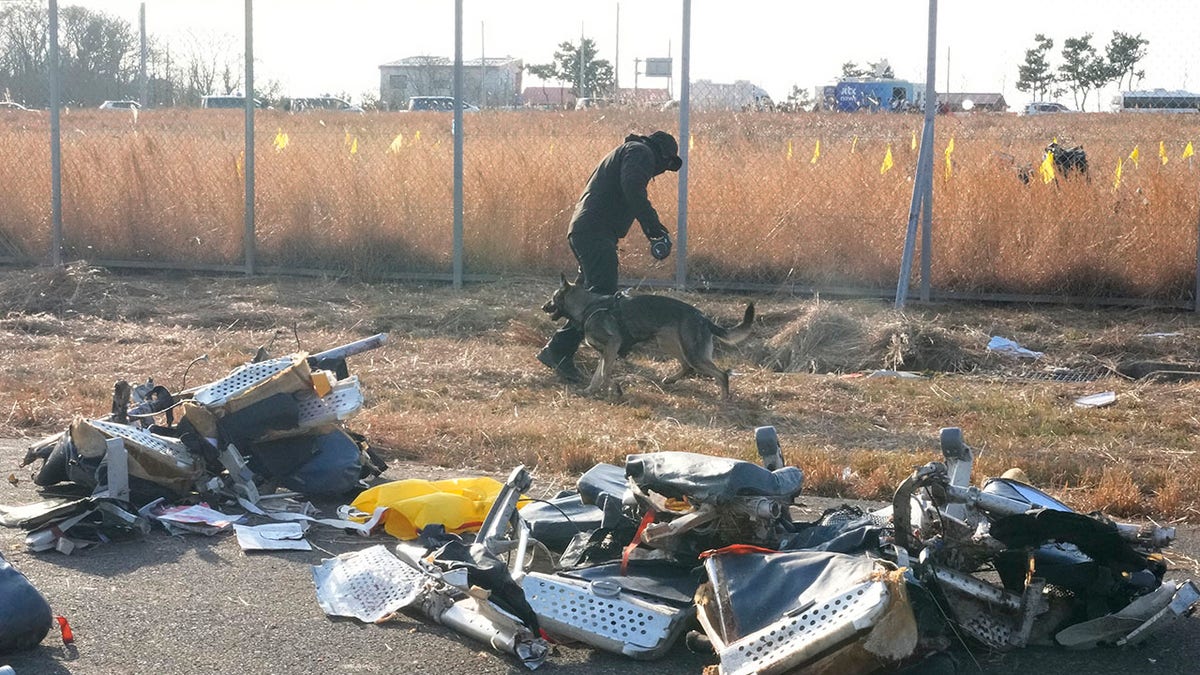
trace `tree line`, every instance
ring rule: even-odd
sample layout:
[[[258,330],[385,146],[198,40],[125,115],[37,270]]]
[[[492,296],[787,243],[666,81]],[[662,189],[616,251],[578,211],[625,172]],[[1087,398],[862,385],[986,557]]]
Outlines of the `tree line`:
[[[59,11],[59,48],[62,100],[65,105],[94,106],[105,100],[141,99],[141,36],[129,22],[102,12],[68,5]],[[242,87],[243,59],[233,39],[191,36],[180,44],[167,45],[152,37],[147,40],[146,86],[149,106],[198,105],[202,95],[237,91]],[[39,3],[19,3],[0,6],[0,99],[16,101],[31,107],[46,108],[49,102],[49,22],[47,9]],[[256,88],[256,96],[267,99],[277,96],[278,84],[268,82],[265,87]]]
[[[1137,35],[1114,31],[1102,54],[1092,42],[1093,34],[1089,33],[1064,40],[1061,52],[1061,62],[1055,69],[1048,58],[1056,42],[1040,32],[1035,37],[1035,46],[1025,51],[1025,61],[1019,67],[1019,78],[1015,86],[1019,91],[1031,93],[1037,101],[1048,97],[1057,98],[1068,91],[1072,93],[1077,108],[1083,110],[1090,93],[1114,82],[1118,87],[1130,89],[1145,76],[1145,71],[1138,68],[1138,64],[1146,57],[1149,41]],[[1097,92],[1097,111],[1101,108]]]

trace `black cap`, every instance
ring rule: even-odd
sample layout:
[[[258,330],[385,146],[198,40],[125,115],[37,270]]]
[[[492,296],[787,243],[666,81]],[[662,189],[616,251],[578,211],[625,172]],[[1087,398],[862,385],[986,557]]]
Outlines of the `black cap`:
[[[670,133],[660,130],[652,133],[648,138],[649,143],[656,149],[658,153],[666,162],[666,169],[672,171],[678,171],[682,165],[682,161],[678,154],[678,145],[676,140]]]

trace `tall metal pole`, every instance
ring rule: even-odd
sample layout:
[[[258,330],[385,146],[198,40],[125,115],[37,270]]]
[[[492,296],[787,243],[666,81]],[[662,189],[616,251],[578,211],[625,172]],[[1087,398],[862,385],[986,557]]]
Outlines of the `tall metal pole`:
[[[454,288],[461,288],[463,284],[464,230],[463,173],[464,169],[463,146],[463,0],[455,0],[455,49],[453,79],[454,108],[453,113],[453,229],[452,282]]]
[[[925,94],[925,118],[918,158],[917,174],[914,181],[904,248],[895,299],[895,309],[903,309],[907,298],[917,232],[918,218],[924,202],[927,198],[932,199],[927,195],[926,182],[932,172],[932,162],[934,119],[937,103],[935,87],[937,0],[929,0],[929,14],[926,87]]]
[[[1200,313],[1200,217],[1198,217],[1196,230],[1197,234],[1196,269],[1194,295],[1194,303],[1193,310]],[[1192,159],[1189,156],[1189,161]]]
[[[619,82],[620,60],[619,52],[620,38],[620,5],[618,1],[616,4],[616,21],[615,36],[614,59],[614,95],[619,95],[620,91]]]
[[[678,173],[678,202],[676,272],[676,287],[681,290],[685,289],[687,284],[687,268],[688,232],[687,223],[690,122],[690,40],[691,0],[683,0],[682,22],[681,73],[679,148],[682,165]]]
[[[487,54],[484,49],[484,22],[479,22],[479,108],[487,108]]]
[[[58,34],[58,7],[57,0],[49,0],[48,12],[49,50],[49,89],[51,160],[51,206],[52,236],[50,257],[52,266],[58,267],[63,265],[63,240],[60,111],[61,104],[60,85],[60,56]]]
[[[584,87],[584,37],[585,33],[584,29],[584,25],[581,21],[581,26],[580,43],[577,55],[578,67],[577,99],[585,96]]]
[[[921,271],[920,298],[924,303],[930,300],[931,257],[932,239],[932,187],[934,170],[931,163],[925,174],[926,177],[922,202],[921,250]]]
[[[255,111],[253,55],[253,0],[245,0],[245,103],[244,114],[245,118],[244,173],[244,258],[246,274],[253,275],[256,271],[255,197],[255,186],[254,119]]]
[[[140,104],[142,108],[148,107],[148,77],[147,68],[148,52],[145,3],[143,1],[139,7],[140,52],[139,76],[140,88]]]

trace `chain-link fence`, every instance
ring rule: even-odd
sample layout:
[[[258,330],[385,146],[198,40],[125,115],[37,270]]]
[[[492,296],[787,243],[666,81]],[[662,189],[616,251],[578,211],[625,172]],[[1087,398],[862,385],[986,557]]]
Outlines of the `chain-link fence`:
[[[318,3],[213,1],[198,9],[156,0],[80,0],[79,7],[59,7],[63,257],[149,266],[279,270],[440,279],[553,274],[575,268],[564,233],[592,167],[627,136],[664,129],[678,136],[686,166],[651,181],[649,198],[681,244],[667,262],[654,261],[636,225],[621,244],[622,284],[683,282],[690,287],[769,287],[888,295],[897,287],[915,198],[929,194],[931,239],[929,284],[934,295],[995,298],[1080,297],[1185,305],[1195,303],[1200,194],[1192,148],[1200,139],[1200,96],[1186,90],[1200,58],[1185,27],[1196,25],[1200,9],[1182,0],[1150,3],[1064,2],[1052,7],[941,7],[934,51],[936,101],[927,100],[929,2],[880,9],[869,2],[824,9],[748,0],[734,9],[693,3],[464,3],[457,27],[453,3],[388,3],[364,0],[336,13]],[[52,248],[51,132],[46,44],[48,7],[38,2],[4,0],[0,82],[9,104],[0,119],[0,258],[46,261]],[[367,81],[359,94],[317,92],[305,77],[327,61],[371,74],[345,72],[345,81]],[[454,99],[456,79],[463,102],[461,204],[456,199]],[[264,105],[253,115],[253,163],[246,162],[245,82]],[[199,21],[223,17],[218,38],[180,31],[175,24]],[[919,148],[928,140],[932,148],[931,189],[920,189]],[[375,63],[344,57],[357,43],[380,42]],[[245,16],[252,16],[253,69],[245,69]],[[925,139],[925,110],[935,111],[932,138]],[[412,45],[388,39],[389,27],[411,37]],[[454,67],[457,32],[463,67]]]

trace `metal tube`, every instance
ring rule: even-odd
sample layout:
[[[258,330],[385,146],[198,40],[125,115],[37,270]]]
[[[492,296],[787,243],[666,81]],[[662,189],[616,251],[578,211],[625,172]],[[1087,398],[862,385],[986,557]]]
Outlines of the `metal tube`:
[[[926,174],[932,170],[932,158],[934,122],[934,116],[937,106],[936,94],[934,84],[936,57],[936,26],[937,0],[929,0],[929,19],[927,53],[927,70],[925,100],[925,118],[918,160],[917,176],[914,182],[905,242],[895,300],[895,308],[900,310],[904,307],[907,297],[917,232],[918,212],[926,196],[924,179]]]
[[[461,288],[463,284],[463,257],[464,253],[463,232],[463,173],[464,169],[463,150],[463,112],[462,108],[463,86],[463,0],[455,0],[455,53],[453,71],[454,106],[453,115],[453,221],[452,281],[454,289]]]
[[[687,221],[690,123],[690,46],[691,0],[683,0],[681,63],[681,81],[679,131],[679,153],[682,163],[678,173],[678,209],[676,243],[676,287],[683,291],[687,285],[687,269],[688,233]]]
[[[60,109],[61,105],[60,86],[60,53],[58,35],[58,7],[57,0],[49,0],[49,80],[51,179],[51,204],[52,236],[50,256],[52,266],[60,267],[63,263],[62,181],[61,170],[61,142]]]
[[[377,348],[387,343],[388,333],[380,333],[375,335],[310,355],[308,358],[309,362],[333,358],[344,358]]]
[[[245,271],[247,275],[255,275],[256,257],[255,212],[254,131],[254,115],[255,109],[253,67],[253,0],[245,0],[245,111],[244,182],[244,253]]]

